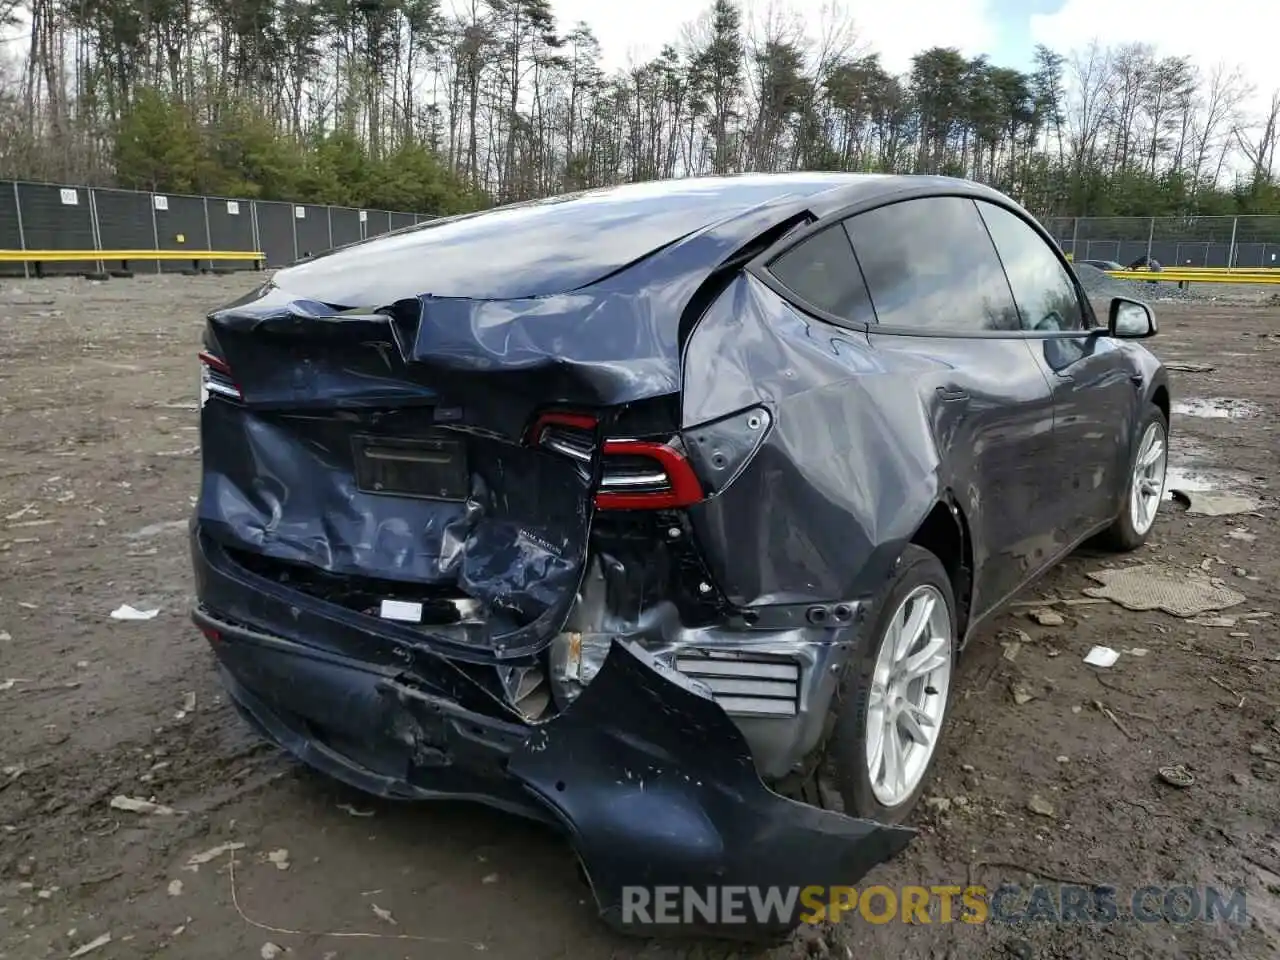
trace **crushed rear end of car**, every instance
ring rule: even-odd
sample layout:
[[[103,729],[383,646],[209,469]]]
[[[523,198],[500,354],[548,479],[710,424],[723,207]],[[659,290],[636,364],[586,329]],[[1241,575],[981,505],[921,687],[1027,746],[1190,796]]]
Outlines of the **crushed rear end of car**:
[[[657,257],[637,276],[546,295],[488,298],[334,289],[286,274],[209,317],[201,359],[203,477],[190,537],[199,599],[193,616],[216,655],[222,679],[239,710],[259,731],[305,763],[369,793],[397,799],[466,798],[549,823],[568,832],[605,921],[624,930],[755,938],[785,932],[801,921],[802,904],[764,916],[663,921],[627,911],[628,890],[848,887],[907,844],[913,833],[785,799],[765,784],[784,777],[822,739],[825,708],[862,613],[853,605],[774,602],[752,608],[725,594],[710,572],[690,510],[728,486],[765,444],[772,424],[768,407],[754,403],[691,429],[682,424],[679,314],[685,312],[746,234],[766,233],[780,215],[762,210],[756,222],[682,239],[684,256]]]

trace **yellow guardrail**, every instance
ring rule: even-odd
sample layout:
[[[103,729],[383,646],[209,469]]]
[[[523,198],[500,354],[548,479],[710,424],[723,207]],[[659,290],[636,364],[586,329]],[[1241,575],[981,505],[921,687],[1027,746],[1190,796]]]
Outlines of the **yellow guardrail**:
[[[157,260],[173,261],[177,260],[208,261],[265,261],[265,254],[257,251],[173,250],[20,250],[0,249],[0,262],[26,262],[30,263],[53,262]]]
[[[1167,268],[1160,271],[1134,270],[1106,271],[1109,276],[1119,279],[1155,282],[1220,283],[1280,285],[1280,269],[1258,269],[1244,270],[1236,268]]]

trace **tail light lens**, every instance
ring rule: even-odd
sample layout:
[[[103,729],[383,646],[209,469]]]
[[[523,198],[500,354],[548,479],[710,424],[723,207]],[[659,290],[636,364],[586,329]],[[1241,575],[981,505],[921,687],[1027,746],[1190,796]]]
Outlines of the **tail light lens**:
[[[201,389],[200,404],[202,408],[211,394],[237,401],[243,401],[242,392],[233,377],[230,366],[221,358],[206,351],[199,354],[201,374]]]
[[[608,439],[604,441],[602,472],[595,498],[597,509],[622,510],[670,509],[688,506],[705,499],[702,486],[689,462],[681,452],[670,444],[638,439]],[[528,437],[532,444],[579,462],[587,471],[595,454],[597,420],[589,415],[566,413],[550,413],[539,417]]]

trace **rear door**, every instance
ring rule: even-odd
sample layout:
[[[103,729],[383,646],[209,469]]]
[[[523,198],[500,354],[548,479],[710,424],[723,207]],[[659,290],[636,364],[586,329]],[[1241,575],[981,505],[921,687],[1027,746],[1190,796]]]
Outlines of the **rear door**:
[[[1129,444],[1143,393],[1141,375],[1114,340],[1092,331],[1092,318],[1060,253],[1033,227],[1014,211],[980,200],[977,204],[1002,260],[1032,352],[1051,384],[1054,402],[1054,441],[1064,468],[1059,495],[1053,505],[1056,522],[1076,537],[1114,518],[1128,480]]]
[[[1047,381],[1020,328],[1017,310],[997,254],[972,200],[959,197],[929,197],[895,203],[853,216],[844,223],[871,296],[878,322],[870,335],[875,348],[898,355],[890,366],[916,377],[941,459],[942,481],[964,506],[974,543],[975,577],[972,613],[979,615],[1006,598],[1056,553],[1058,544],[1042,503],[1060,468],[1052,456],[1052,402]]]

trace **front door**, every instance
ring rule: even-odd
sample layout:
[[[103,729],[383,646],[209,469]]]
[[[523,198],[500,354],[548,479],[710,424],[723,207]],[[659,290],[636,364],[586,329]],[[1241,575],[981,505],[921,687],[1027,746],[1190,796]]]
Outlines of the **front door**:
[[[1054,412],[1054,447],[1064,470],[1056,483],[1054,511],[1058,523],[1071,540],[1113,520],[1122,505],[1129,478],[1129,442],[1143,393],[1139,372],[1118,343],[1099,332],[1060,253],[1017,213],[981,200],[977,203],[1004,265],[1031,352],[1042,369],[1052,391]]]

